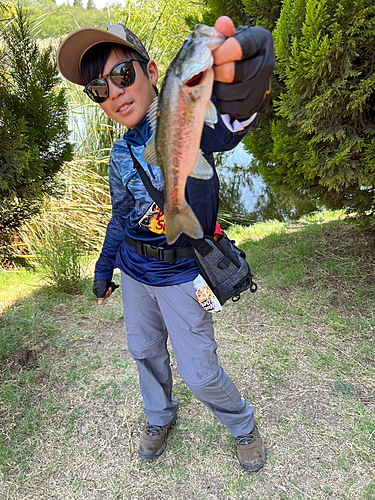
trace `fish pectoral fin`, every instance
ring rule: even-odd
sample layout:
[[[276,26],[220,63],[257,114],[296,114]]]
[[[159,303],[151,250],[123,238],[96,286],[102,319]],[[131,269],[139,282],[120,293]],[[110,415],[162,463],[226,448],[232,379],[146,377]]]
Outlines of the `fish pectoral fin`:
[[[213,129],[218,120],[217,114],[217,110],[212,101],[209,101],[209,103],[206,110],[205,123]]]
[[[206,180],[210,179],[213,175],[213,169],[211,165],[210,165],[203,155],[202,151],[200,150],[199,152],[197,161],[191,173],[190,172],[190,177]]]
[[[158,111],[158,96],[156,96],[149,107],[148,112],[148,120],[151,128],[153,132],[155,131],[156,127]]]
[[[167,206],[165,212],[165,223],[167,243],[172,244],[176,241],[179,236],[183,233],[195,239],[204,238],[204,233],[202,227],[191,207],[186,203],[184,208],[178,211],[169,212]]]
[[[143,154],[143,157],[146,162],[147,163],[151,165],[158,166],[158,160],[156,151],[155,140],[155,135],[153,135],[146,147]]]

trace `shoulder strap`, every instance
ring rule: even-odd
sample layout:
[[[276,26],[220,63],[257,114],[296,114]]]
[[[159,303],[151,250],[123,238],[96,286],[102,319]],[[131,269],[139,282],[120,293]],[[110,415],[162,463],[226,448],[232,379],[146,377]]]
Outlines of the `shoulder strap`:
[[[136,158],[132,150],[131,145],[127,144],[133,161],[134,165],[138,172],[146,189],[152,198],[156,203],[161,210],[163,210],[164,204],[164,192],[160,191],[154,187],[148,176],[138,160]]]

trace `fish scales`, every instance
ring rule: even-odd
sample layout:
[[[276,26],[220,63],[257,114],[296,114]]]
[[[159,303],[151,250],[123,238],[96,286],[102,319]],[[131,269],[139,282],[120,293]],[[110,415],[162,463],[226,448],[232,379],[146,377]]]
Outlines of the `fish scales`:
[[[197,159],[204,120],[204,107],[199,104],[207,104],[202,101],[205,96],[201,95],[196,99],[192,99],[192,94],[185,94],[177,78],[170,78],[167,82],[171,85],[170,89],[166,88],[167,102],[175,102],[174,110],[166,115],[165,120],[160,120],[157,132],[158,149],[163,159],[163,172],[165,181],[167,229],[168,227],[168,220],[174,212],[181,213],[185,208],[186,203],[185,196],[185,190],[186,180],[193,169]],[[164,141],[163,137],[170,137],[170,141]],[[164,100],[159,105],[164,106]]]

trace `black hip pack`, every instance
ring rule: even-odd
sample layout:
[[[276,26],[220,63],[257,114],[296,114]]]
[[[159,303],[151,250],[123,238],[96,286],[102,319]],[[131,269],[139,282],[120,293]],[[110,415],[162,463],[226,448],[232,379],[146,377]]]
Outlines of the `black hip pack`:
[[[246,254],[236,246],[234,241],[229,239],[224,232],[222,238],[217,240],[208,235],[201,239],[194,239],[184,234],[185,239],[191,244],[192,250],[192,257],[194,257],[203,277],[222,306],[228,300],[236,301],[240,299],[241,292],[249,289],[254,294],[257,290],[257,286],[252,280],[253,275],[246,259]],[[149,194],[159,207],[164,207],[164,193],[156,189],[152,184],[148,176],[137,159],[135,157],[129,144],[128,147],[135,166]],[[155,257],[159,259],[163,252],[155,252]],[[127,241],[136,248],[136,242]],[[186,247],[182,248],[186,251]]]
[[[192,249],[194,257],[202,275],[222,306],[228,300],[236,301],[240,299],[240,293],[248,289],[254,294],[257,290],[257,286],[252,280],[253,275],[246,259],[246,254],[236,246],[234,241],[229,239],[223,231],[223,237],[217,241],[212,236],[206,236],[200,240],[188,240],[192,245]]]

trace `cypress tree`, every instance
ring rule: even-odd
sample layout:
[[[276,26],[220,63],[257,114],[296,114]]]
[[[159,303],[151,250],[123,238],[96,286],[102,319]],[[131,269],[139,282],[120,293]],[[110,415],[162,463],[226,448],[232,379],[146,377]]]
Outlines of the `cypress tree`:
[[[202,0],[202,4],[206,7],[201,17],[193,16],[186,16],[186,20],[191,30],[196,23],[202,22],[208,25],[213,25],[218,17],[223,16],[230,16],[236,26],[245,25],[248,21],[248,17],[245,12],[244,6],[242,0]]]
[[[313,200],[330,208],[343,208],[360,212],[375,212],[375,138],[374,134],[375,94],[375,3],[371,0],[243,0],[239,9],[241,21],[245,17],[250,23],[273,30],[276,49],[277,65],[272,84],[272,106],[259,117],[258,124],[244,139],[245,146],[254,157],[253,169],[259,171],[277,193],[287,192],[303,199]],[[230,15],[230,5],[218,0],[206,0],[212,22],[220,15]]]
[[[285,0],[278,24],[274,33],[277,58],[277,75],[284,85],[276,110],[277,117],[271,129],[273,149],[263,173],[279,190],[289,188],[312,196],[329,208],[343,208],[361,213],[369,211],[375,213],[375,74],[374,70],[375,54],[375,6],[371,0]]]
[[[250,24],[259,26],[263,27],[272,31],[279,17],[281,9],[282,4],[282,0],[243,0],[243,4],[244,10],[249,20]]]
[[[4,48],[0,62],[0,230],[5,235],[13,231],[36,211],[44,196],[56,191],[55,177],[65,161],[72,159],[72,148],[68,142],[67,109],[64,90],[58,87],[60,80],[52,46],[41,52],[32,34],[32,23],[22,8],[17,8],[17,18],[2,33]]]

